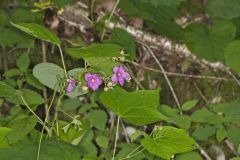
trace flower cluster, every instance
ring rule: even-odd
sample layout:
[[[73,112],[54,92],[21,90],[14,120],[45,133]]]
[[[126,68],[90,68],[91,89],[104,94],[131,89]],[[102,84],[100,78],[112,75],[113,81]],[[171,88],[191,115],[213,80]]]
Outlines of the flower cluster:
[[[122,66],[117,66],[113,68],[113,74],[111,78],[111,81],[107,83],[108,88],[109,87],[111,87],[115,84],[120,84],[122,87],[125,83],[125,81],[129,81],[131,78],[129,74],[129,73],[126,72],[124,67]],[[92,73],[86,73],[84,77],[85,80],[88,88],[90,88],[94,91],[98,90],[101,85],[102,85],[103,81],[99,75],[95,73],[91,74]],[[71,78],[67,86],[66,91],[68,93],[72,92],[77,83],[77,80]],[[107,86],[106,88],[105,86],[104,90],[108,90]]]

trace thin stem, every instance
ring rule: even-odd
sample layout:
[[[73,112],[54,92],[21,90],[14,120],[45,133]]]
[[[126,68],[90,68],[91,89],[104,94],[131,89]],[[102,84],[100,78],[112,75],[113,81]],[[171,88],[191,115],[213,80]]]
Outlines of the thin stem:
[[[120,1],[121,0],[117,0],[117,2],[116,2],[112,11],[107,21],[106,20],[107,23],[110,22],[111,19]],[[101,36],[101,40],[103,40],[106,30],[106,28],[104,28],[104,29]]]
[[[164,76],[164,77],[166,80],[171,92],[172,92],[172,94],[176,103],[179,109],[180,107],[181,109],[181,106],[177,96],[176,95],[176,94],[170,81],[167,74],[166,74],[165,70],[158,59],[157,58],[149,46],[146,45],[146,47],[150,54],[158,65]]]
[[[65,63],[62,50],[60,46],[58,46],[60,52],[61,58],[62,63],[65,75],[66,79],[68,79],[68,76]]]
[[[43,132],[45,127],[48,120],[49,115],[51,108],[53,104],[54,98],[55,100],[56,92],[55,90],[53,96],[53,97],[48,108],[47,115],[46,113],[45,119],[43,125],[43,127],[41,133],[38,147],[37,156],[37,160],[41,159],[40,158],[40,153],[42,141],[43,136]]]
[[[41,123],[43,125],[44,124],[40,117],[31,109],[27,103],[22,95],[20,96],[22,101],[24,104],[33,115],[38,119],[39,123]]]
[[[133,153],[128,155],[124,158],[120,159],[121,160],[129,159],[130,158],[134,157],[139,154],[141,153],[146,149],[144,148],[142,149],[134,154],[133,155],[134,151]],[[141,147],[140,145],[139,147]]]
[[[114,147],[112,160],[116,159],[115,158],[116,151],[117,145],[118,136],[119,128],[120,117],[118,115],[117,122],[117,128],[116,132],[115,139]]]

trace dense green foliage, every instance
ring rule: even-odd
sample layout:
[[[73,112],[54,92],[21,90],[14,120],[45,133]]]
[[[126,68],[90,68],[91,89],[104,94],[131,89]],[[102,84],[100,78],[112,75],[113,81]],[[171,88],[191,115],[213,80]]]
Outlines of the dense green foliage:
[[[185,97],[180,100],[182,104],[178,106],[173,105],[173,98],[167,102],[163,95],[168,94],[160,82],[154,89],[139,89],[139,82],[126,64],[140,59],[144,49],[133,36],[123,29],[113,29],[108,36],[102,23],[107,17],[114,23],[121,20],[113,14],[114,10],[98,20],[93,17],[94,6],[98,4],[96,0],[89,1],[89,16],[96,39],[84,43],[89,35],[85,33],[78,34],[77,36],[65,37],[53,27],[45,27],[49,11],[56,12],[54,16],[61,15],[62,8],[75,3],[75,0],[30,1],[22,0],[17,0],[17,5],[9,10],[8,5],[15,2],[0,1],[0,42],[2,49],[1,58],[11,64],[11,68],[1,68],[0,91],[0,104],[1,108],[0,121],[0,160],[78,160],[111,159],[122,160],[126,159],[137,160],[141,159],[158,160],[164,159],[189,160],[204,160],[202,153],[208,144],[219,146],[227,142],[232,145],[225,154],[227,159],[238,159],[240,152],[240,130],[239,126],[240,118],[240,112],[239,89],[235,92],[229,89],[236,88],[227,84],[226,97],[223,102],[208,102],[203,104],[199,99],[205,98],[200,91],[200,97],[191,97],[187,102]],[[121,9],[121,14],[130,19],[143,20],[142,29],[167,38],[175,43],[185,44],[191,53],[210,62],[221,62],[231,69],[237,80],[240,73],[240,0],[211,0],[204,2],[193,0],[120,0],[117,8]],[[192,20],[183,25],[176,21],[182,17],[191,15]],[[193,20],[200,15],[203,20],[201,22]],[[204,93],[215,94],[210,89]],[[7,51],[8,60],[4,59]],[[11,59],[16,56],[16,62]],[[148,79],[153,75],[147,74]],[[180,94],[185,95],[186,90]],[[132,79],[128,78],[130,73]],[[50,62],[46,57],[51,58]],[[232,93],[236,97],[231,97]],[[144,57],[143,61],[148,58]]]

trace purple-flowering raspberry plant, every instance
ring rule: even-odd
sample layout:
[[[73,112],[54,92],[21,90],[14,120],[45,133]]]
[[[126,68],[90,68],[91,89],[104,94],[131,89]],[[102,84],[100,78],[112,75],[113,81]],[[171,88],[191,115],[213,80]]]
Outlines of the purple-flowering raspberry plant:
[[[73,91],[77,83],[77,80],[75,79],[70,79],[66,89],[66,92],[69,93]]]
[[[130,74],[126,72],[124,67],[122,66],[117,66],[113,68],[113,71],[114,73],[111,79],[113,81],[111,82],[118,83],[122,86],[124,85],[126,79],[127,81],[131,79],[130,75],[128,75]]]
[[[86,73],[85,75],[85,79],[87,82],[87,86],[93,90],[94,91],[98,90],[99,87],[103,82],[98,74],[94,74]]]

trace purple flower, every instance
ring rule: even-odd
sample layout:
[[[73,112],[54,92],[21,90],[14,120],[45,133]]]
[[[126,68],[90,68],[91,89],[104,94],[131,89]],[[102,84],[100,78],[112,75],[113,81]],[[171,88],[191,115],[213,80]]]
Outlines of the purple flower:
[[[117,66],[113,68],[113,71],[114,73],[111,79],[112,79],[112,82],[118,83],[122,86],[124,85],[125,81],[126,80],[130,80],[131,77],[130,77],[129,73],[126,72],[123,66]]]
[[[66,91],[68,93],[72,92],[73,91],[75,86],[76,86],[77,80],[73,79],[70,79],[70,81],[67,86]]]
[[[85,75],[85,79],[87,82],[87,86],[93,90],[95,91],[98,90],[99,86],[103,83],[99,75],[97,74],[92,74],[88,73],[86,74]]]

